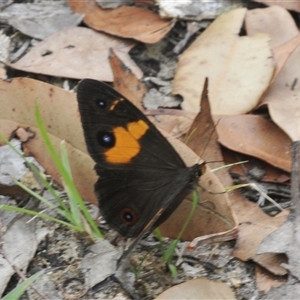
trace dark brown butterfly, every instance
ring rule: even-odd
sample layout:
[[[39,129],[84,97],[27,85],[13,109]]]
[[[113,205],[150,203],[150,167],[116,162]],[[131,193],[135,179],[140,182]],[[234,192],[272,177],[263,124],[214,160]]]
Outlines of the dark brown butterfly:
[[[107,84],[91,79],[84,79],[79,83],[77,95],[82,124],[88,151],[96,163],[95,169],[100,178],[95,185],[95,191],[98,198],[101,213],[108,224],[123,236],[128,237],[135,237],[142,233],[146,228],[150,231],[164,222],[183,200],[194,188],[201,174],[202,165],[198,164],[188,167],[170,144],[140,110],[124,97]]]

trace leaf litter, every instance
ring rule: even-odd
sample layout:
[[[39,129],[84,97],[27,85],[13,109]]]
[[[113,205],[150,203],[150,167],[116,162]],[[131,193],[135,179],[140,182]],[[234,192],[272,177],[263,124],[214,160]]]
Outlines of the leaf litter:
[[[10,279],[17,270],[26,270],[29,264],[35,255],[39,243],[44,240],[46,235],[51,234],[50,228],[43,227],[41,220],[30,220],[31,216],[17,214],[13,212],[0,210],[0,237],[2,245],[0,252],[1,267],[0,274],[1,279],[0,286],[0,295],[4,292]],[[27,169],[24,164],[24,161],[8,146],[2,146],[0,150],[1,171],[0,184],[1,197],[0,201],[1,205],[12,205],[17,203],[25,202],[24,207],[36,206],[37,202],[31,199],[27,195],[19,193],[19,188],[15,185],[12,179],[24,180],[27,173]],[[14,147],[20,149],[20,141],[16,140],[12,140]],[[34,188],[36,187],[35,183],[30,183],[27,181],[29,187]],[[14,201],[11,200],[11,196],[13,196]],[[33,161],[32,157],[28,159]],[[9,193],[4,192],[8,191],[9,186]],[[37,164],[36,160],[34,163]]]
[[[14,3],[0,12],[0,20],[6,22],[10,25],[24,34],[34,38],[42,40],[51,35],[65,28],[79,25],[85,15],[73,13],[69,7],[66,7],[62,1],[47,1],[49,2],[35,3]]]
[[[272,42],[277,38],[269,32],[259,27],[259,22],[255,19],[251,18],[251,13],[258,15],[261,11],[264,20],[268,20],[269,15],[276,19],[278,24],[284,27],[284,23],[292,22],[289,14],[284,10],[280,10],[271,6],[269,9],[253,10],[247,12],[243,9],[234,10],[220,17],[206,30],[200,35],[199,39],[205,37],[214,45],[209,51],[213,55],[218,54],[224,49],[217,46],[221,41],[222,34],[229,36],[223,40],[226,47],[232,40],[234,47],[230,51],[221,52],[222,56],[225,53],[229,54],[225,60],[225,70],[222,63],[216,65],[212,64],[209,69],[210,73],[206,75],[207,68],[202,65],[200,69],[203,71],[204,75],[199,75],[196,67],[195,72],[185,73],[186,78],[182,78],[183,84],[180,89],[174,91],[183,96],[184,102],[191,96],[185,93],[184,88],[198,76],[198,82],[195,82],[191,88],[194,94],[193,99],[193,111],[194,117],[199,109],[199,104],[200,94],[202,90],[201,86],[204,82],[205,77],[209,76],[209,97],[212,108],[213,114],[215,114],[215,107],[223,107],[221,113],[227,115],[234,114],[239,116],[226,116],[230,121],[230,118],[240,118],[240,121],[234,123],[234,127],[226,129],[230,137],[224,138],[220,132],[225,129],[224,123],[225,117],[216,117],[217,120],[216,125],[211,121],[207,121],[210,127],[216,127],[220,141],[224,139],[222,144],[230,148],[230,142],[237,140],[248,142],[248,146],[244,147],[246,151],[241,150],[241,147],[234,148],[235,151],[245,152],[246,154],[256,156],[274,165],[279,168],[289,171],[290,158],[286,150],[279,151],[279,149],[286,149],[290,148],[290,140],[285,138],[280,138],[281,145],[276,145],[276,135],[279,129],[275,129],[274,134],[268,135],[273,144],[263,140],[267,137],[262,134],[261,130],[250,130],[246,119],[252,117],[248,112],[259,106],[260,102],[268,106],[272,120],[267,120],[267,124],[271,124],[272,129],[277,127],[271,122],[273,121],[282,128],[293,141],[298,141],[298,133],[297,126],[295,126],[297,106],[292,106],[289,112],[286,101],[283,106],[272,102],[278,95],[288,95],[290,90],[297,91],[297,81],[288,80],[290,81],[283,80],[280,78],[295,78],[297,70],[293,69],[297,55],[297,39],[292,46],[287,46],[280,48],[284,55],[276,67],[271,58],[272,48],[275,54],[279,46],[290,41],[297,36],[298,32],[293,35],[283,35],[285,40],[279,40],[277,44]],[[204,252],[206,251],[201,248],[207,239],[216,241],[225,240],[236,238],[235,224],[238,224],[239,234],[236,247],[233,254],[240,259],[245,261],[251,259],[261,267],[255,269],[257,273],[258,288],[263,281],[261,274],[267,274],[268,282],[268,287],[258,289],[266,291],[273,286],[278,286],[275,281],[279,278],[284,283],[284,276],[289,270],[296,276],[297,257],[293,251],[293,240],[290,248],[282,244],[291,237],[290,232],[295,233],[292,229],[295,224],[287,223],[279,236],[273,237],[277,229],[287,220],[288,210],[281,213],[274,211],[272,216],[265,214],[257,204],[248,201],[242,194],[237,191],[233,191],[228,194],[228,198],[221,194],[219,197],[203,193],[204,202],[199,205],[200,214],[196,213],[196,218],[205,219],[204,224],[198,228],[199,224],[193,225],[194,233],[191,228],[186,231],[186,240],[195,240],[191,245],[195,248],[193,251],[200,249]],[[32,80],[23,78],[19,79],[14,79],[11,83],[1,82],[1,107],[6,108],[0,116],[1,123],[1,132],[4,132],[9,137],[20,126],[26,128],[30,127],[30,131],[36,131],[32,110],[34,101],[39,101],[39,104],[44,106],[42,119],[45,120],[53,139],[58,144],[61,139],[66,139],[70,142],[69,149],[73,156],[71,160],[77,167],[76,178],[78,175],[77,185],[80,185],[81,180],[87,178],[89,182],[83,185],[86,189],[82,188],[81,193],[88,200],[93,203],[96,203],[92,186],[96,178],[92,171],[93,163],[86,153],[82,132],[76,111],[76,106],[72,106],[75,102],[75,95],[56,87]],[[59,271],[51,275],[45,275],[48,279],[48,291],[45,278],[42,290],[49,292],[49,286],[55,286],[57,281],[63,282],[60,287],[55,296],[64,299],[72,295],[78,297],[87,293],[91,296],[90,292],[85,289],[82,283],[86,280],[82,271],[79,271],[78,262],[82,260],[83,254],[75,249],[79,243],[79,249],[86,250],[88,246],[83,241],[78,239],[74,234],[66,233],[65,229],[58,227],[55,234],[50,237],[52,245],[56,244],[63,248],[63,256],[61,251],[54,250],[54,253],[49,253],[45,256],[41,247],[35,259],[41,259],[42,264],[54,267],[59,265]],[[209,276],[210,279],[218,280],[223,277],[215,276],[219,271],[218,266],[212,271],[203,271],[204,264],[198,261],[189,261],[188,258],[193,252],[186,251],[187,244],[181,242],[176,251],[175,257],[181,262],[178,266],[179,276],[177,280],[172,280],[170,274],[166,276],[164,271],[164,265],[154,257],[146,259],[144,263],[144,268],[140,276],[140,286],[134,286],[140,295],[146,295],[148,290],[154,291],[153,297],[164,290],[170,285],[182,282],[197,277]],[[223,270],[228,276],[224,279],[235,291],[236,295],[239,299],[244,298],[249,299],[255,295],[253,266],[249,262],[246,267],[238,260],[231,257],[225,265],[225,268],[234,268],[231,270]],[[189,125],[184,125],[185,130],[173,128],[182,128],[180,123],[191,124],[193,119],[190,114],[175,114],[165,109],[163,113],[159,116],[162,120],[166,114],[172,117],[172,126],[168,127],[168,131],[172,132],[176,131],[183,137],[188,131]],[[213,157],[219,157],[215,160],[220,160],[220,151],[214,146],[209,145],[206,151],[202,145],[206,143],[200,133],[199,137],[196,129],[196,134],[192,134],[194,146],[190,145],[197,154],[201,156],[207,151],[214,154],[209,160],[214,160]],[[37,134],[36,136],[23,144],[24,150],[28,153],[34,153],[36,159],[41,152],[40,158],[41,162],[46,152]],[[144,261],[144,256],[151,252],[156,254],[161,253],[156,246],[156,248],[149,249],[149,245],[144,247],[142,242],[136,250],[132,258],[132,263],[138,271],[139,265],[139,261]],[[250,57],[251,51],[255,53],[254,58],[259,60],[256,66],[258,72],[255,76],[250,73],[245,76],[245,68],[244,64]],[[108,280],[97,296],[104,298],[110,293],[117,296],[120,289],[117,285]],[[187,49],[181,57],[186,56],[186,60],[190,59],[194,63],[199,60],[197,40],[191,46],[187,45]],[[116,86],[123,86],[124,90],[133,86],[133,95],[138,83],[131,83],[133,79],[123,85],[120,81],[124,75],[118,75],[114,70],[116,81]],[[242,102],[241,101],[249,98],[245,97],[243,93],[246,89],[243,84],[238,84],[244,76],[248,79],[248,84],[251,84],[251,93],[247,92],[253,97],[251,100]],[[86,77],[83,72],[81,76],[74,66],[72,71],[67,75],[57,69],[56,76],[64,76],[70,78],[82,78]],[[207,173],[208,179],[202,178],[202,184],[208,184],[210,189],[216,184],[217,190],[222,187],[219,183],[210,183],[215,180],[216,174],[211,176]],[[51,160],[47,159],[42,164],[46,169],[50,173],[59,181],[59,176],[51,165]],[[298,291],[297,288],[291,292],[291,280],[283,288],[284,297],[297,295]],[[221,89],[223,85],[213,85],[218,82],[226,83],[227,91],[224,87],[224,92],[220,93],[222,99],[224,99],[224,103],[220,106],[221,100],[215,101],[215,95],[219,94],[215,91]],[[224,30],[221,35],[215,34],[214,28],[218,28],[218,23],[222,18],[226,26],[233,29]],[[225,187],[232,185],[232,181],[227,172],[222,171],[221,179]],[[193,157],[187,149],[177,142],[178,146],[175,146],[178,152],[181,147],[184,154],[189,161]],[[155,36],[146,32],[143,38],[156,38],[159,40],[168,31],[161,31]],[[246,29],[249,36],[242,36],[238,35],[245,16],[246,20]],[[269,236],[268,247],[260,248],[260,253],[256,254],[261,242],[265,236]],[[222,76],[226,69],[226,62],[230,62],[227,66],[233,65],[231,69],[233,73],[232,77]],[[179,61],[179,63],[174,81],[174,87],[178,82],[178,74],[183,74],[182,65]],[[250,48],[242,48],[242,52],[246,53],[246,58],[239,56],[239,47],[244,41]],[[171,236],[175,227],[175,222],[171,221],[171,226],[165,231]],[[196,127],[203,129],[202,135],[206,133],[206,126],[196,122]],[[207,259],[214,256],[214,246],[205,246],[212,251],[208,255]],[[143,282],[143,276],[150,272],[154,276],[148,276],[151,280]],[[155,245],[156,241],[150,236],[144,241]],[[105,76],[104,80],[109,81],[113,81],[112,72],[108,77],[108,71]],[[69,271],[67,275],[63,275],[63,270],[62,266],[69,266]],[[180,208],[177,217],[175,217],[176,223],[182,216],[182,208]],[[77,285],[80,290],[79,292],[72,289],[72,284]],[[38,74],[44,72],[25,70],[36,73],[35,77],[39,79]],[[155,72],[159,75],[162,80],[166,79],[162,73]],[[230,92],[234,92],[234,96],[239,96],[233,101]],[[218,137],[214,136],[212,144],[216,144]],[[223,203],[224,207],[219,211],[218,204]],[[220,215],[219,220],[227,220],[219,225],[218,214]],[[232,244],[227,241],[227,245],[232,251]],[[175,26],[171,34],[180,28]],[[290,112],[294,119],[286,117]],[[281,111],[286,116],[281,120]],[[211,206],[211,202],[215,197],[216,202]],[[102,228],[106,229],[105,223],[101,223]],[[254,24],[255,30],[251,30],[251,24]],[[87,59],[80,64],[83,65],[87,64]],[[268,99],[271,90],[272,92],[268,102],[263,99]],[[183,108],[187,109],[189,105],[183,104]],[[254,121],[255,127],[261,121]],[[283,157],[286,163],[279,163]],[[207,290],[210,291],[217,287],[212,283],[213,288]],[[237,128],[241,131],[234,132],[233,128]],[[107,32],[112,29],[108,27],[109,28],[102,30]],[[138,31],[137,34],[138,39],[142,31]],[[155,87],[155,83],[150,83],[150,87]],[[278,240],[284,241],[283,243],[278,245]],[[282,29],[282,32],[288,32],[290,30]],[[289,257],[289,266],[285,264]],[[105,55],[108,59],[108,48]],[[253,120],[260,120],[254,116],[253,116]],[[61,42],[57,40],[58,48]],[[220,71],[219,67],[223,68],[223,73]],[[117,54],[122,61],[124,62],[123,58]],[[140,95],[135,101],[139,102]],[[125,6],[124,11],[130,9]],[[192,51],[192,54],[188,55],[188,51]],[[253,148],[253,141],[257,142]],[[150,60],[153,61],[154,53]],[[36,59],[34,54],[31,59]],[[156,125],[161,122],[156,120]],[[257,154],[264,152],[266,155]],[[229,200],[232,205],[227,205]],[[144,13],[139,11],[137,15]],[[63,104],[67,107],[62,109]],[[26,104],[21,105],[24,100]],[[115,272],[113,267],[111,273]],[[46,72],[43,74],[52,75]],[[243,121],[246,125],[243,128]],[[167,36],[165,41],[169,41]],[[253,137],[249,137],[250,132]],[[276,248],[275,245],[282,246]],[[136,264],[133,259],[137,259]],[[157,266],[154,270],[152,266]],[[271,293],[268,298],[272,298]],[[202,147],[198,148],[199,143]],[[184,290],[190,288],[181,288]],[[51,113],[52,108],[55,110]],[[285,19],[281,19],[283,15]],[[259,34],[255,34],[256,30]],[[232,33],[230,37],[228,33]],[[236,59],[237,63],[233,63]],[[227,223],[227,227],[223,226]],[[282,277],[274,277],[274,275]],[[288,234],[285,230],[288,229]]]

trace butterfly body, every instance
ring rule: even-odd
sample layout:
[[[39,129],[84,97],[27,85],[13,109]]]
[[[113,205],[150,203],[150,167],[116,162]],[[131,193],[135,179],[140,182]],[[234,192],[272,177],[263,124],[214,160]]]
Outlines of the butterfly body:
[[[187,195],[193,190],[201,174],[201,165],[196,164],[188,168],[174,149],[142,112],[120,94],[107,84],[91,79],[84,79],[79,83],[77,98],[86,142],[89,153],[96,163],[95,169],[100,178],[95,185],[95,190],[99,203],[100,211],[106,222],[123,236],[132,237],[139,235],[150,222],[150,229],[155,228],[165,221]],[[160,210],[161,214],[152,225],[151,221]]]

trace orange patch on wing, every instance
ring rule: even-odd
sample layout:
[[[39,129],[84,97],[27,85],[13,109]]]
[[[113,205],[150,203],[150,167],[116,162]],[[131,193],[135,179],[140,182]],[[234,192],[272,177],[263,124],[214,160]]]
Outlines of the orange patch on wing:
[[[136,122],[132,122],[127,125],[128,130],[132,135],[135,139],[140,139],[146,132],[149,128],[149,127],[144,121],[140,120]]]
[[[111,111],[114,110],[115,106],[118,104],[119,100],[115,100],[112,105],[111,105],[109,110]]]
[[[140,144],[138,140],[145,134],[149,127],[144,121],[140,120],[136,122],[132,122],[128,124],[128,130],[122,127],[117,127],[113,130],[116,141],[114,147],[110,148],[109,150],[105,151],[105,155],[107,162],[114,163],[129,163],[140,151]]]
[[[118,99],[117,98],[114,102],[113,100],[113,103],[110,108],[109,110],[111,111],[115,109],[115,107],[119,102],[125,100],[122,98]]]

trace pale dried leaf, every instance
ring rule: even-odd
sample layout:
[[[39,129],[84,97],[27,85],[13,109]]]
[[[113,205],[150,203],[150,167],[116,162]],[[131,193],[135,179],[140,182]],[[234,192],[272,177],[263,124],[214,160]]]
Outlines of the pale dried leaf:
[[[166,299],[182,299],[180,300],[193,299],[236,299],[234,293],[227,284],[220,282],[212,281],[205,278],[198,278],[183,283],[175,286],[165,291],[157,297],[156,296],[155,300]]]
[[[267,5],[271,6],[275,5],[276,6],[280,6],[285,8],[289,10],[293,10],[299,12],[300,12],[300,2],[296,0],[292,1],[280,0],[253,0],[253,1],[266,4]]]
[[[146,43],[154,43],[160,41],[171,29],[173,25],[172,21],[162,19],[156,14],[149,10],[131,6],[122,6],[115,9],[110,9],[106,10],[102,9],[96,4],[95,0],[84,1],[68,0],[69,5],[74,12],[85,14],[84,22],[91,28],[108,33],[112,35],[127,38],[131,38]]]
[[[87,254],[83,257],[80,264],[80,268],[85,277],[85,284],[90,288],[101,282],[107,278],[115,273],[117,266],[117,259],[119,258],[119,254],[117,250],[106,240],[99,240],[94,244],[90,246],[87,250]]]
[[[134,45],[134,43],[99,33],[87,28],[79,27],[73,27],[61,31],[49,37],[34,47],[23,57],[15,63],[10,65],[13,68],[29,72],[55,76],[80,79],[85,78],[90,78],[107,81],[113,81],[113,76],[111,68],[109,64],[108,57],[109,49],[112,48],[125,65],[130,68],[135,75],[139,78],[142,76],[142,72],[130,58],[128,52]]]
[[[253,156],[261,159],[277,167],[290,172],[291,170],[291,140],[280,128],[273,123],[260,116],[254,115],[242,115],[238,116],[215,116],[215,120],[219,121],[218,126],[216,127],[219,137],[219,142],[226,147],[232,150]]]
[[[17,154],[7,145],[3,145],[5,146],[0,147],[0,182],[3,184],[9,185],[13,185],[13,179],[20,180],[25,174],[27,170],[26,166],[24,164],[24,160]],[[17,140],[12,140],[11,142],[14,147],[20,151],[21,143]],[[2,128],[0,126],[0,131],[3,135],[2,131]]]
[[[48,1],[48,3],[25,3],[27,4],[17,3],[7,6],[4,10],[0,12],[0,18],[7,21],[10,25],[26,35],[30,36],[37,39],[43,39],[65,28],[78,25],[83,19],[84,15],[80,14],[75,14],[60,1]]]
[[[230,9],[233,5],[230,1],[209,1],[205,0],[191,1],[178,1],[160,0],[155,1],[159,7],[160,11],[160,15],[163,17],[182,18],[191,18],[191,17],[199,19],[213,19],[221,13],[225,11]],[[237,0],[234,3],[235,8],[239,4]]]
[[[5,63],[9,62],[8,61],[10,46],[10,38],[1,31],[0,32],[0,62]],[[5,72],[3,75],[4,70],[2,67],[0,70],[0,78],[3,78],[5,74]]]
[[[300,69],[298,68],[298,64],[300,57],[300,46],[298,46],[290,56],[276,79],[269,88],[262,99],[262,104],[268,105],[269,112],[273,120],[279,127],[283,129],[288,136],[294,141],[300,140],[300,121],[299,123],[300,107],[298,99],[300,96],[300,84],[298,84],[298,79],[300,75]],[[260,18],[265,19],[265,23],[260,23],[261,26],[257,26],[251,27],[251,32],[265,32],[270,35],[271,39],[276,41],[275,45],[277,46],[284,43],[296,37],[300,33],[296,25],[291,16],[282,8],[277,7],[273,7],[260,11],[259,10]],[[266,26],[263,24],[274,24],[276,21],[276,27]],[[273,12],[270,15],[269,12]]]
[[[248,112],[256,106],[261,96],[268,86],[272,76],[274,69],[272,57],[269,45],[269,36],[262,34],[258,34],[252,37],[238,35],[242,26],[246,12],[246,9],[235,9],[218,17],[196,40],[183,54],[180,59],[178,68],[175,77],[173,93],[182,95],[184,99],[182,106],[185,110],[199,111],[199,107],[198,103],[203,87],[204,78],[208,77],[210,82],[209,94],[212,112],[212,114],[238,114]]]
[[[244,222],[239,226],[240,231],[239,234],[239,238],[234,252],[236,256],[239,252],[239,258],[243,260],[248,260],[254,257],[259,246],[263,239],[282,225],[285,221],[288,215],[288,211],[285,211],[272,218],[272,225],[267,218],[256,218],[252,221]],[[242,244],[247,242],[247,237],[251,235],[252,237],[252,245],[249,249]]]
[[[131,70],[124,65],[124,64],[112,50],[109,57],[109,61],[113,72],[114,80],[114,88],[121,94],[132,102],[136,106],[141,110],[143,110],[142,103],[142,98],[146,92],[146,88],[140,80],[133,74]]]
[[[4,257],[0,254],[0,261],[1,265],[0,272],[0,296],[1,296],[7,285],[11,277],[15,272],[13,266],[21,270],[26,270],[28,266],[35,254],[39,243],[49,232],[40,226],[36,226],[36,222],[32,222],[28,223],[28,221],[31,217],[27,215],[15,215],[14,219],[6,225],[6,230],[1,241],[2,243],[2,247],[1,252],[4,253]],[[5,214],[11,214],[11,212],[1,211],[0,214],[1,219],[6,219]]]
[[[256,253],[261,241],[271,232],[275,231],[278,228],[287,220],[288,214],[288,210],[275,217],[271,217],[263,212],[258,205],[245,199],[238,191],[233,191],[229,193],[232,207],[233,210],[237,216],[239,224],[239,234],[236,246],[233,253],[235,257],[244,260],[255,259],[261,265],[270,270],[274,270],[278,273],[280,268],[283,269],[280,265],[283,260],[272,258],[272,261],[266,257],[259,257]],[[269,253],[271,257],[275,254]]]
[[[185,111],[179,110],[165,109],[156,110],[152,111],[145,111],[148,117],[155,126],[169,133],[173,136],[180,139],[185,136],[189,129],[192,123],[193,116],[191,116]]]
[[[269,8],[257,9],[247,11],[245,18],[245,25],[248,36],[253,36],[258,33],[267,33],[270,37],[270,45],[272,49],[283,44],[287,42],[298,34],[298,30],[295,22],[288,11],[278,6],[274,6]]]
[[[96,0],[96,2],[101,8],[106,9],[112,8],[116,8],[123,5],[133,5],[134,3],[134,1],[132,0],[116,0],[112,1],[102,0]]]
[[[276,288],[280,286],[285,283],[286,283],[286,279],[278,276],[276,276],[262,268],[258,265],[255,266],[256,280],[256,285],[258,290],[266,293],[267,292],[272,288]]]

